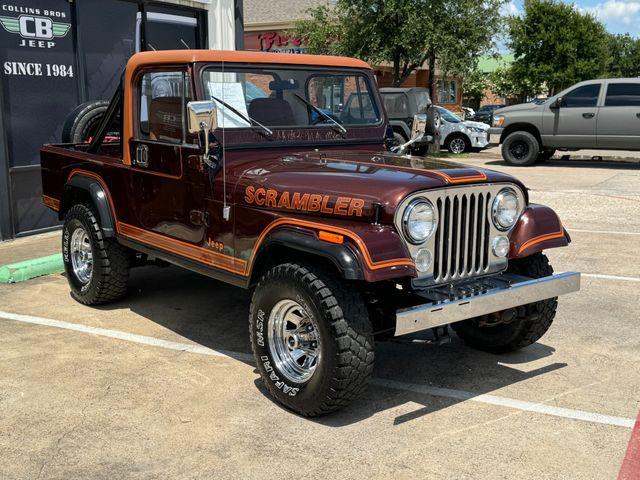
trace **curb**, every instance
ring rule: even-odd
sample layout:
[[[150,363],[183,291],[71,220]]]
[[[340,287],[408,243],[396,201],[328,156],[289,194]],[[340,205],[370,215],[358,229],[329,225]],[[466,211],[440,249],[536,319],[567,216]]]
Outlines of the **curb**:
[[[0,266],[0,283],[17,283],[41,276],[47,275],[55,273],[60,273],[64,271],[64,267],[62,258],[62,254],[55,254],[28,260],[11,264]]]

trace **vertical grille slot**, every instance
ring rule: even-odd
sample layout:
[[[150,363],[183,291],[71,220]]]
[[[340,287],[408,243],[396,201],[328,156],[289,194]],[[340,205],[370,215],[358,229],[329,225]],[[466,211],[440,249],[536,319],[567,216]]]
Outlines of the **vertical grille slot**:
[[[434,279],[436,283],[479,275],[487,271],[490,263],[489,244],[490,227],[488,213],[490,206],[491,195],[487,192],[465,192],[438,197],[434,202],[438,216],[438,226],[434,241]]]

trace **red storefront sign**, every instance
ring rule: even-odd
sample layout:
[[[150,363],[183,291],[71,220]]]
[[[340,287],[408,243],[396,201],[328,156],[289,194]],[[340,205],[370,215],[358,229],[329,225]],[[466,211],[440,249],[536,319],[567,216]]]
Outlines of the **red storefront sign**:
[[[263,32],[249,32],[245,33],[245,49],[250,50],[255,50],[271,52],[288,53],[304,53],[303,38],[290,36],[282,32],[274,31],[265,31]]]

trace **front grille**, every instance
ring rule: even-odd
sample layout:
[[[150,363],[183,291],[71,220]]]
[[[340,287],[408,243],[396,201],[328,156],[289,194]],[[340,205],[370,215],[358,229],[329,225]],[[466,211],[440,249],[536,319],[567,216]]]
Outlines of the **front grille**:
[[[434,262],[433,281],[437,283],[480,275],[488,272],[490,264],[489,256],[490,228],[488,210],[491,204],[491,194],[488,190],[482,192],[459,189],[457,193],[450,191],[447,195],[439,196],[433,203],[437,208],[439,223],[435,236],[433,262]]]

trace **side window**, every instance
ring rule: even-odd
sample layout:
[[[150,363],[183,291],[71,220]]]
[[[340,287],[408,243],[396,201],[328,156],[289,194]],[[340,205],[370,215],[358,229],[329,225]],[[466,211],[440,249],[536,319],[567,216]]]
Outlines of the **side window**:
[[[608,85],[605,103],[605,106],[640,106],[640,83],[613,83]]]
[[[403,93],[384,93],[382,97],[385,108],[387,112],[390,116],[405,116],[409,113],[407,103],[407,96]]]
[[[579,87],[575,89],[563,96],[562,105],[564,107],[596,107],[601,86],[600,84],[592,84]]]
[[[151,72],[143,75],[139,84],[139,105],[138,112],[139,116],[138,131],[138,138],[173,143],[180,143],[184,141],[185,129],[185,111],[186,103],[191,100],[190,83],[186,72]]]

